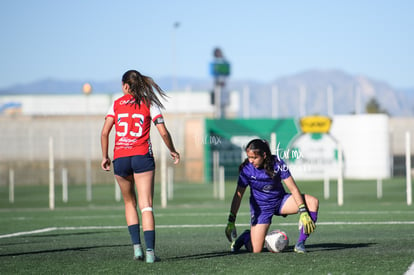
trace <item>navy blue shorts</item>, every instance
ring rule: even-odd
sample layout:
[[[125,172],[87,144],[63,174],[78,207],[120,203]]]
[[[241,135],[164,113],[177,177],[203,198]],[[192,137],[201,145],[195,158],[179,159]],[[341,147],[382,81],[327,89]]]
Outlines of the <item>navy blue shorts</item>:
[[[114,169],[114,174],[122,177],[126,177],[134,174],[135,173],[141,173],[155,170],[155,162],[153,157],[148,153],[145,155],[140,155],[125,157],[118,158],[113,161]]]

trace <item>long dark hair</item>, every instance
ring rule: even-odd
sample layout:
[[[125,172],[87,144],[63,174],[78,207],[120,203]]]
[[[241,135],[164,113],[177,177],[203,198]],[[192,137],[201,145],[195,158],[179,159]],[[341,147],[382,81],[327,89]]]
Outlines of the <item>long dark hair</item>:
[[[166,98],[167,96],[163,90],[157,85],[151,77],[145,76],[135,70],[130,70],[125,72],[122,78],[122,84],[128,84],[130,88],[130,91],[135,100],[135,105],[136,103],[139,107],[142,102],[149,107],[153,102],[161,108],[165,108],[161,102],[154,91],[154,88],[162,98]]]
[[[248,150],[252,151],[256,154],[261,156],[264,157],[264,163],[263,163],[266,174],[272,178],[273,178],[274,174],[274,168],[275,160],[271,153],[270,148],[270,147],[267,141],[263,139],[252,139],[246,146],[245,151],[249,151]],[[248,158],[246,158],[239,168],[240,172],[249,162]]]

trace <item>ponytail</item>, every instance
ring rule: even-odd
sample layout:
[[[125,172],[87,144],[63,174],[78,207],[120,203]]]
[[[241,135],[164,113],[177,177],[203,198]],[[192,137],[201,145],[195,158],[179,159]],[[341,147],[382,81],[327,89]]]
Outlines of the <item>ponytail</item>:
[[[136,105],[140,106],[142,101],[148,108],[151,104],[155,104],[162,108],[165,108],[157,95],[154,91],[154,88],[158,93],[158,95],[165,99],[167,96],[163,90],[155,82],[151,77],[145,76],[135,70],[130,70],[123,74],[122,83],[130,85],[130,94],[134,97]]]

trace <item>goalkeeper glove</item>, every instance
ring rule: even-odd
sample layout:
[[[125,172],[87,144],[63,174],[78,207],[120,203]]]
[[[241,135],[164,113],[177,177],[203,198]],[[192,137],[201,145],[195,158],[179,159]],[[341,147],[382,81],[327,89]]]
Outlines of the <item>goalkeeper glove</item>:
[[[236,217],[234,214],[230,213],[228,220],[228,223],[226,227],[225,232],[227,239],[231,242],[237,237],[237,233],[235,223]]]
[[[310,234],[315,230],[316,226],[309,215],[309,214],[304,204],[301,204],[299,207],[300,219],[299,224],[299,228],[302,228],[303,226],[304,232],[304,233],[309,235]]]

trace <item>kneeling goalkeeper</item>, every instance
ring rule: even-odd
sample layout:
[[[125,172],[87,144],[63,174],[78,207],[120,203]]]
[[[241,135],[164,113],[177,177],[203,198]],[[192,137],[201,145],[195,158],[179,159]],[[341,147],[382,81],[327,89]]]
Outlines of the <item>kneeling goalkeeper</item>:
[[[247,159],[240,165],[238,182],[231,206],[227,226],[225,230],[226,237],[232,242],[231,249],[234,252],[238,251],[244,244],[249,251],[256,253],[261,252],[263,248],[265,237],[269,228],[274,215],[281,216],[285,216],[300,213],[300,232],[298,240],[293,250],[298,253],[306,253],[305,242],[309,236],[316,228],[315,224],[318,214],[319,203],[318,199],[310,195],[301,193],[284,161],[277,156],[271,154],[267,141],[260,139],[254,139],[249,142],[246,147]],[[237,236],[235,224],[236,218],[241,202],[243,196],[247,186],[250,186],[250,197],[251,229],[245,231],[235,240]],[[290,192],[286,192],[283,186],[282,180]]]

